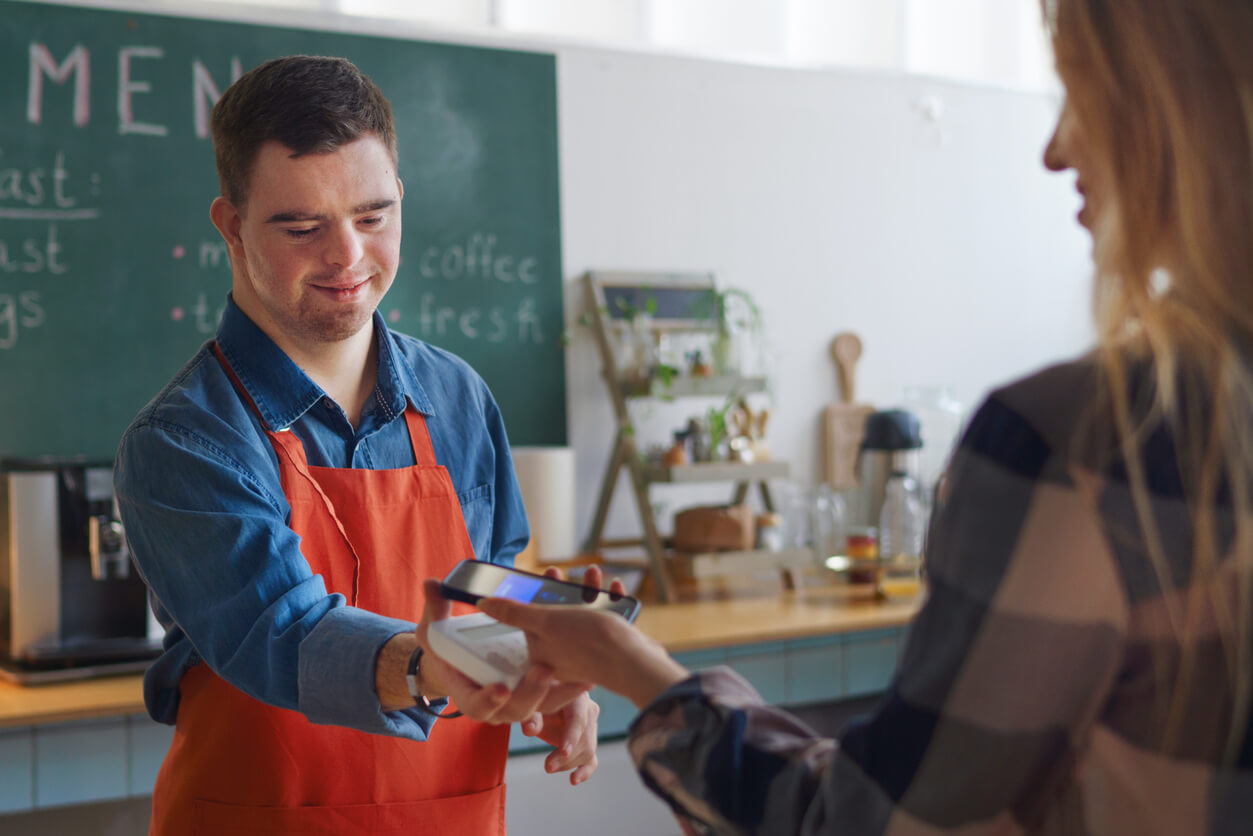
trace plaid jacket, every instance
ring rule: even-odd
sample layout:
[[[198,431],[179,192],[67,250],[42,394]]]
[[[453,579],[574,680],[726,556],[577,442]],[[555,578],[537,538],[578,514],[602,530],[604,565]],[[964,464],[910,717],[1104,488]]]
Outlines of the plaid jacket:
[[[1109,423],[1093,419],[1094,365],[1083,360],[1049,369],[993,394],[973,419],[952,459],[947,500],[933,520],[927,552],[928,597],[914,623],[892,684],[872,715],[847,727],[838,740],[822,739],[781,710],[766,706],[748,684],[726,668],[702,672],[666,691],[634,721],[628,746],[646,784],[669,803],[689,832],[787,834],[1043,833],[1052,834],[1253,834],[1253,734],[1232,760],[1224,761],[1234,701],[1222,644],[1224,619],[1207,609],[1199,614],[1201,635],[1191,656],[1183,657],[1170,620],[1190,581],[1192,532],[1170,434],[1159,426],[1141,447],[1156,521],[1170,560],[1171,577],[1159,578],[1147,559],[1123,465],[1111,452]],[[1182,658],[1194,661],[1198,684],[1176,712],[1178,734],[1169,735],[1162,701]],[[1230,601],[1237,583],[1221,569],[1208,585]]]

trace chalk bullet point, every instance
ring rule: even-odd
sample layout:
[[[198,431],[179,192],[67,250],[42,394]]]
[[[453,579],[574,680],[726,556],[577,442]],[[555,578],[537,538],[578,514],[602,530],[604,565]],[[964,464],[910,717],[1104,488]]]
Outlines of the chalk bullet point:
[[[391,323],[395,323],[399,321],[401,314],[398,309],[393,309],[388,313],[388,318]]]
[[[173,321],[181,321],[184,317],[185,313],[182,307],[174,307],[171,312],[171,317]]]
[[[186,253],[185,249],[182,245],[178,245],[173,248],[172,254],[175,259],[179,259],[183,258]]]

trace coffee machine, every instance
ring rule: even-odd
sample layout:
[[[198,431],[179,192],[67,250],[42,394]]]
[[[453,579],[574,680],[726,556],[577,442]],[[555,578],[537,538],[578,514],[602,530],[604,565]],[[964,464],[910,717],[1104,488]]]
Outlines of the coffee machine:
[[[160,651],[159,631],[149,613],[145,583],[133,566],[113,495],[111,463],[74,460],[0,460],[0,677],[30,684],[143,669]]]

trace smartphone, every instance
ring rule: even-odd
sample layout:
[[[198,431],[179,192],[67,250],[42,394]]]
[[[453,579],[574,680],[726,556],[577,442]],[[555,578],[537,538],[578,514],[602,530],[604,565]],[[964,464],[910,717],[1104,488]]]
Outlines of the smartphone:
[[[617,594],[576,583],[558,580],[492,563],[474,560],[463,560],[453,568],[441,583],[441,592],[446,598],[473,604],[483,597],[501,597],[524,603],[581,605],[612,611],[633,622],[640,609],[640,601],[630,596]]]

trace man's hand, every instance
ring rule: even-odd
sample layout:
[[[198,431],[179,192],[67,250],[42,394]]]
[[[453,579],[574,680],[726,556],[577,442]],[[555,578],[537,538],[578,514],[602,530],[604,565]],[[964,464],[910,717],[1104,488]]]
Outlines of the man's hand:
[[[572,786],[578,785],[589,778],[597,768],[597,720],[600,710],[598,705],[585,692],[555,713],[538,714],[521,724],[523,733],[528,736],[537,736],[556,748],[545,758],[545,770],[550,773],[572,770],[569,780]]]

